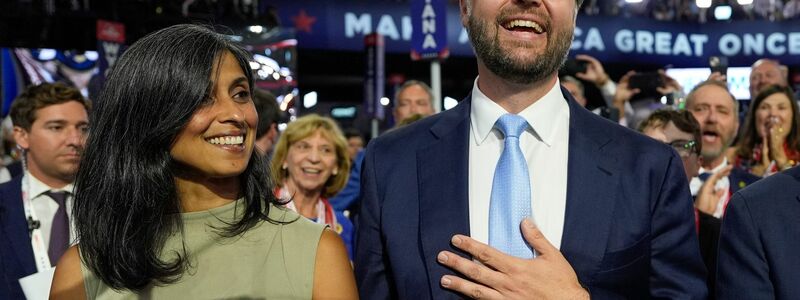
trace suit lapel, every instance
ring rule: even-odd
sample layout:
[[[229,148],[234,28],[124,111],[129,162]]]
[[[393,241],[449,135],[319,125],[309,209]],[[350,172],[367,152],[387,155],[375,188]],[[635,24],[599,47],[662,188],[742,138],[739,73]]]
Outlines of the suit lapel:
[[[13,251],[16,258],[27,274],[35,273],[36,269],[31,242],[28,230],[28,226],[22,204],[21,189],[21,177],[17,177],[12,183],[9,190],[8,188],[2,196],[8,198],[4,200],[6,205],[1,218],[0,216],[0,223],[3,233],[7,239],[9,246]]]
[[[568,100],[571,113],[570,117],[568,167],[567,196],[564,230],[561,245],[561,250],[576,272],[582,282],[588,282],[592,279],[587,277],[598,264],[605,253],[614,207],[619,176],[613,152],[608,149],[612,147],[612,140],[603,129],[613,125],[593,120],[591,113],[576,104],[568,92],[564,91],[565,96]]]
[[[448,112],[443,112],[444,116],[429,129],[436,139],[431,145],[418,151],[417,158],[420,219],[420,239],[432,295],[440,295],[443,290],[438,282],[444,274],[453,272],[439,264],[435,259],[441,250],[448,250],[467,256],[463,253],[450,245],[450,240],[455,233],[469,235],[468,189],[467,187],[468,177],[469,119],[471,96],[468,96],[459,106]]]
[[[612,125],[593,120],[590,112],[577,105],[569,94],[562,88],[570,106],[570,115],[567,196],[564,231],[560,249],[579,275],[581,282],[590,282],[590,278],[584,278],[598,265],[606,248],[616,196],[615,192],[619,174],[612,151],[608,150],[613,144],[604,129]],[[465,253],[451,246],[450,239],[454,233],[469,235],[468,182],[469,118],[471,95],[430,128],[436,139],[431,145],[418,151],[417,155],[420,219],[420,240],[432,295],[440,294],[441,288],[439,282],[442,276],[453,272],[436,261],[437,254],[443,250],[449,250],[467,257]]]

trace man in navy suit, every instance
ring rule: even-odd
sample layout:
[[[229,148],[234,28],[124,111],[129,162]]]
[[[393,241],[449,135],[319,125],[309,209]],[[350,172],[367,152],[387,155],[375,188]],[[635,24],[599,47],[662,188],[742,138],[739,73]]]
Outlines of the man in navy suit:
[[[28,168],[23,174],[0,186],[0,299],[24,299],[20,284],[19,279],[55,266],[60,256],[75,238],[70,229],[69,213],[72,197],[70,193],[88,128],[88,104],[77,89],[59,83],[53,84],[46,83],[29,87],[15,99],[10,112],[14,125],[14,137],[18,146],[23,149]],[[34,233],[44,241],[42,251],[35,252],[34,248],[37,244],[30,239]],[[31,214],[26,212],[23,202],[23,189],[29,198]]]
[[[716,290],[719,299],[800,299],[800,256],[797,251],[800,247],[800,227],[798,222],[800,214],[800,168],[796,167],[764,179],[734,194],[723,219],[719,247]]]
[[[724,79],[712,77],[713,79],[698,84],[686,97],[686,110],[692,113],[700,124],[702,136],[702,160],[699,176],[690,179],[690,187],[692,194],[696,196],[695,206],[697,210],[698,232],[701,253],[708,270],[708,278],[709,296],[713,299],[718,246],[721,221],[731,195],[740,189],[760,179],[760,178],[741,169],[733,167],[733,162],[729,162],[725,154],[734,140],[738,131],[739,124],[738,113],[738,104],[734,96],[730,93]],[[699,197],[704,189],[711,192],[715,197]]]
[[[577,104],[558,83],[557,72],[570,46],[579,4],[573,1],[514,0],[461,0],[461,21],[467,28],[478,59],[478,75],[470,95],[456,107],[375,139],[367,148],[362,174],[362,202],[354,268],[363,299],[453,299],[463,297],[496,299],[575,298],[651,298],[703,299],[706,295],[705,274],[694,227],[691,198],[680,158],[670,147],[594,115]],[[502,176],[506,166],[495,168],[508,140],[496,124],[521,117],[526,123],[516,147],[527,162],[531,215],[515,225],[537,256],[533,260],[505,254],[502,244],[486,245],[499,223],[489,212],[497,198],[493,189],[495,171]],[[513,182],[525,182],[515,175]]]

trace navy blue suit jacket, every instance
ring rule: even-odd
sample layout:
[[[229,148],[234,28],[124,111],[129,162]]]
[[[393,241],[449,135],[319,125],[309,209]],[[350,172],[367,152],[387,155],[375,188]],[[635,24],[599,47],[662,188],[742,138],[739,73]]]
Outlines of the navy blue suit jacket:
[[[722,224],[719,249],[716,292],[719,299],[800,299],[800,241],[800,168],[796,167],[771,176],[757,182],[734,194],[728,206]]]
[[[715,297],[716,270],[719,239],[721,226],[721,220],[711,215],[698,211],[699,219],[698,237],[702,256],[708,271],[708,276],[707,280],[710,299]],[[732,195],[741,189],[761,179],[761,177],[756,176],[740,168],[733,168],[728,176],[729,182],[729,190]]]
[[[670,147],[599,117],[581,107],[562,89],[570,107],[567,197],[563,236],[560,249],[594,299],[633,298],[700,299],[706,297],[705,270],[698,247],[691,196],[680,159]],[[439,286],[440,277],[454,272],[436,262],[436,255],[443,249],[465,254],[451,246],[450,240],[453,234],[470,234],[468,207],[468,160],[471,96],[454,108],[377,138],[369,144],[362,170],[362,202],[356,247],[355,270],[360,294],[363,299],[454,299],[460,296]]]
[[[17,279],[33,274],[37,272],[30,237],[22,203],[21,186],[22,176],[18,176],[0,186],[0,299],[25,299]]]

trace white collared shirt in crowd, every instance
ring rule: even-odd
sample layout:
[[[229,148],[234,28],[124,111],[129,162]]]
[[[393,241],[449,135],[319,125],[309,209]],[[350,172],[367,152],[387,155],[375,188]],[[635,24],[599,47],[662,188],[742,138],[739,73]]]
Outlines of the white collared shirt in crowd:
[[[66,198],[66,211],[70,224],[70,245],[74,244],[76,236],[71,212],[74,195],[73,193],[74,185],[70,184],[58,189],[54,189],[36,178],[30,172],[26,171],[26,177],[29,178],[29,184],[31,204],[40,223],[40,228],[45,242],[45,246],[49,246],[49,242],[53,219],[59,206],[57,202],[44,193],[50,191],[63,191],[71,193]]]
[[[724,190],[729,192],[724,193],[718,202],[715,210],[713,216],[717,218],[722,218],[725,208],[730,196],[731,196],[729,191],[730,183],[729,178],[730,177],[726,176],[721,178],[717,181],[715,186],[715,190]],[[696,196],[703,184],[703,181],[698,178],[700,177],[693,177],[690,182],[690,188],[692,196]],[[700,174],[705,173],[709,173],[713,174],[718,172],[727,166],[728,166],[728,161],[726,157],[721,164],[709,171],[701,167],[698,173]]]
[[[549,92],[518,114],[526,119],[531,126],[520,136],[520,147],[528,164],[531,188],[533,219],[546,238],[559,249],[563,232],[567,190],[567,169],[570,110],[560,88],[558,80]],[[491,100],[479,90],[476,78],[472,92],[469,156],[469,205],[470,231],[472,238],[484,243],[488,241],[489,210],[492,185],[496,165],[503,150],[503,134],[493,126],[499,117],[508,112]]]

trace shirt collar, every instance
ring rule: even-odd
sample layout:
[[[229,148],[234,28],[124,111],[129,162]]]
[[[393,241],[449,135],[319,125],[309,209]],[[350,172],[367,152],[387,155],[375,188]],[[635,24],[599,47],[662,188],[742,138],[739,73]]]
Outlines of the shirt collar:
[[[29,181],[29,187],[30,199],[34,199],[38,197],[42,194],[51,190],[56,191],[65,191],[73,194],[74,184],[75,183],[71,183],[61,188],[53,188],[44,183],[34,176],[27,170],[25,173]]]
[[[728,166],[728,161],[726,156],[723,160],[723,162],[719,165],[711,170],[710,171],[705,169],[702,167],[700,168],[699,173],[701,173],[701,174],[705,172],[708,173],[716,173],[718,172],[727,166]]]
[[[551,146],[555,139],[555,135],[556,121],[558,117],[563,115],[563,111],[569,109],[566,101],[560,89],[560,81],[556,80],[554,86],[541,98],[520,112],[519,115],[526,119],[531,126],[527,131],[532,130],[532,134],[539,140],[548,146]],[[474,137],[478,145],[484,142],[493,128],[497,120],[504,114],[508,113],[506,110],[483,94],[478,87],[476,78],[473,85],[472,94],[471,117],[471,124]]]

